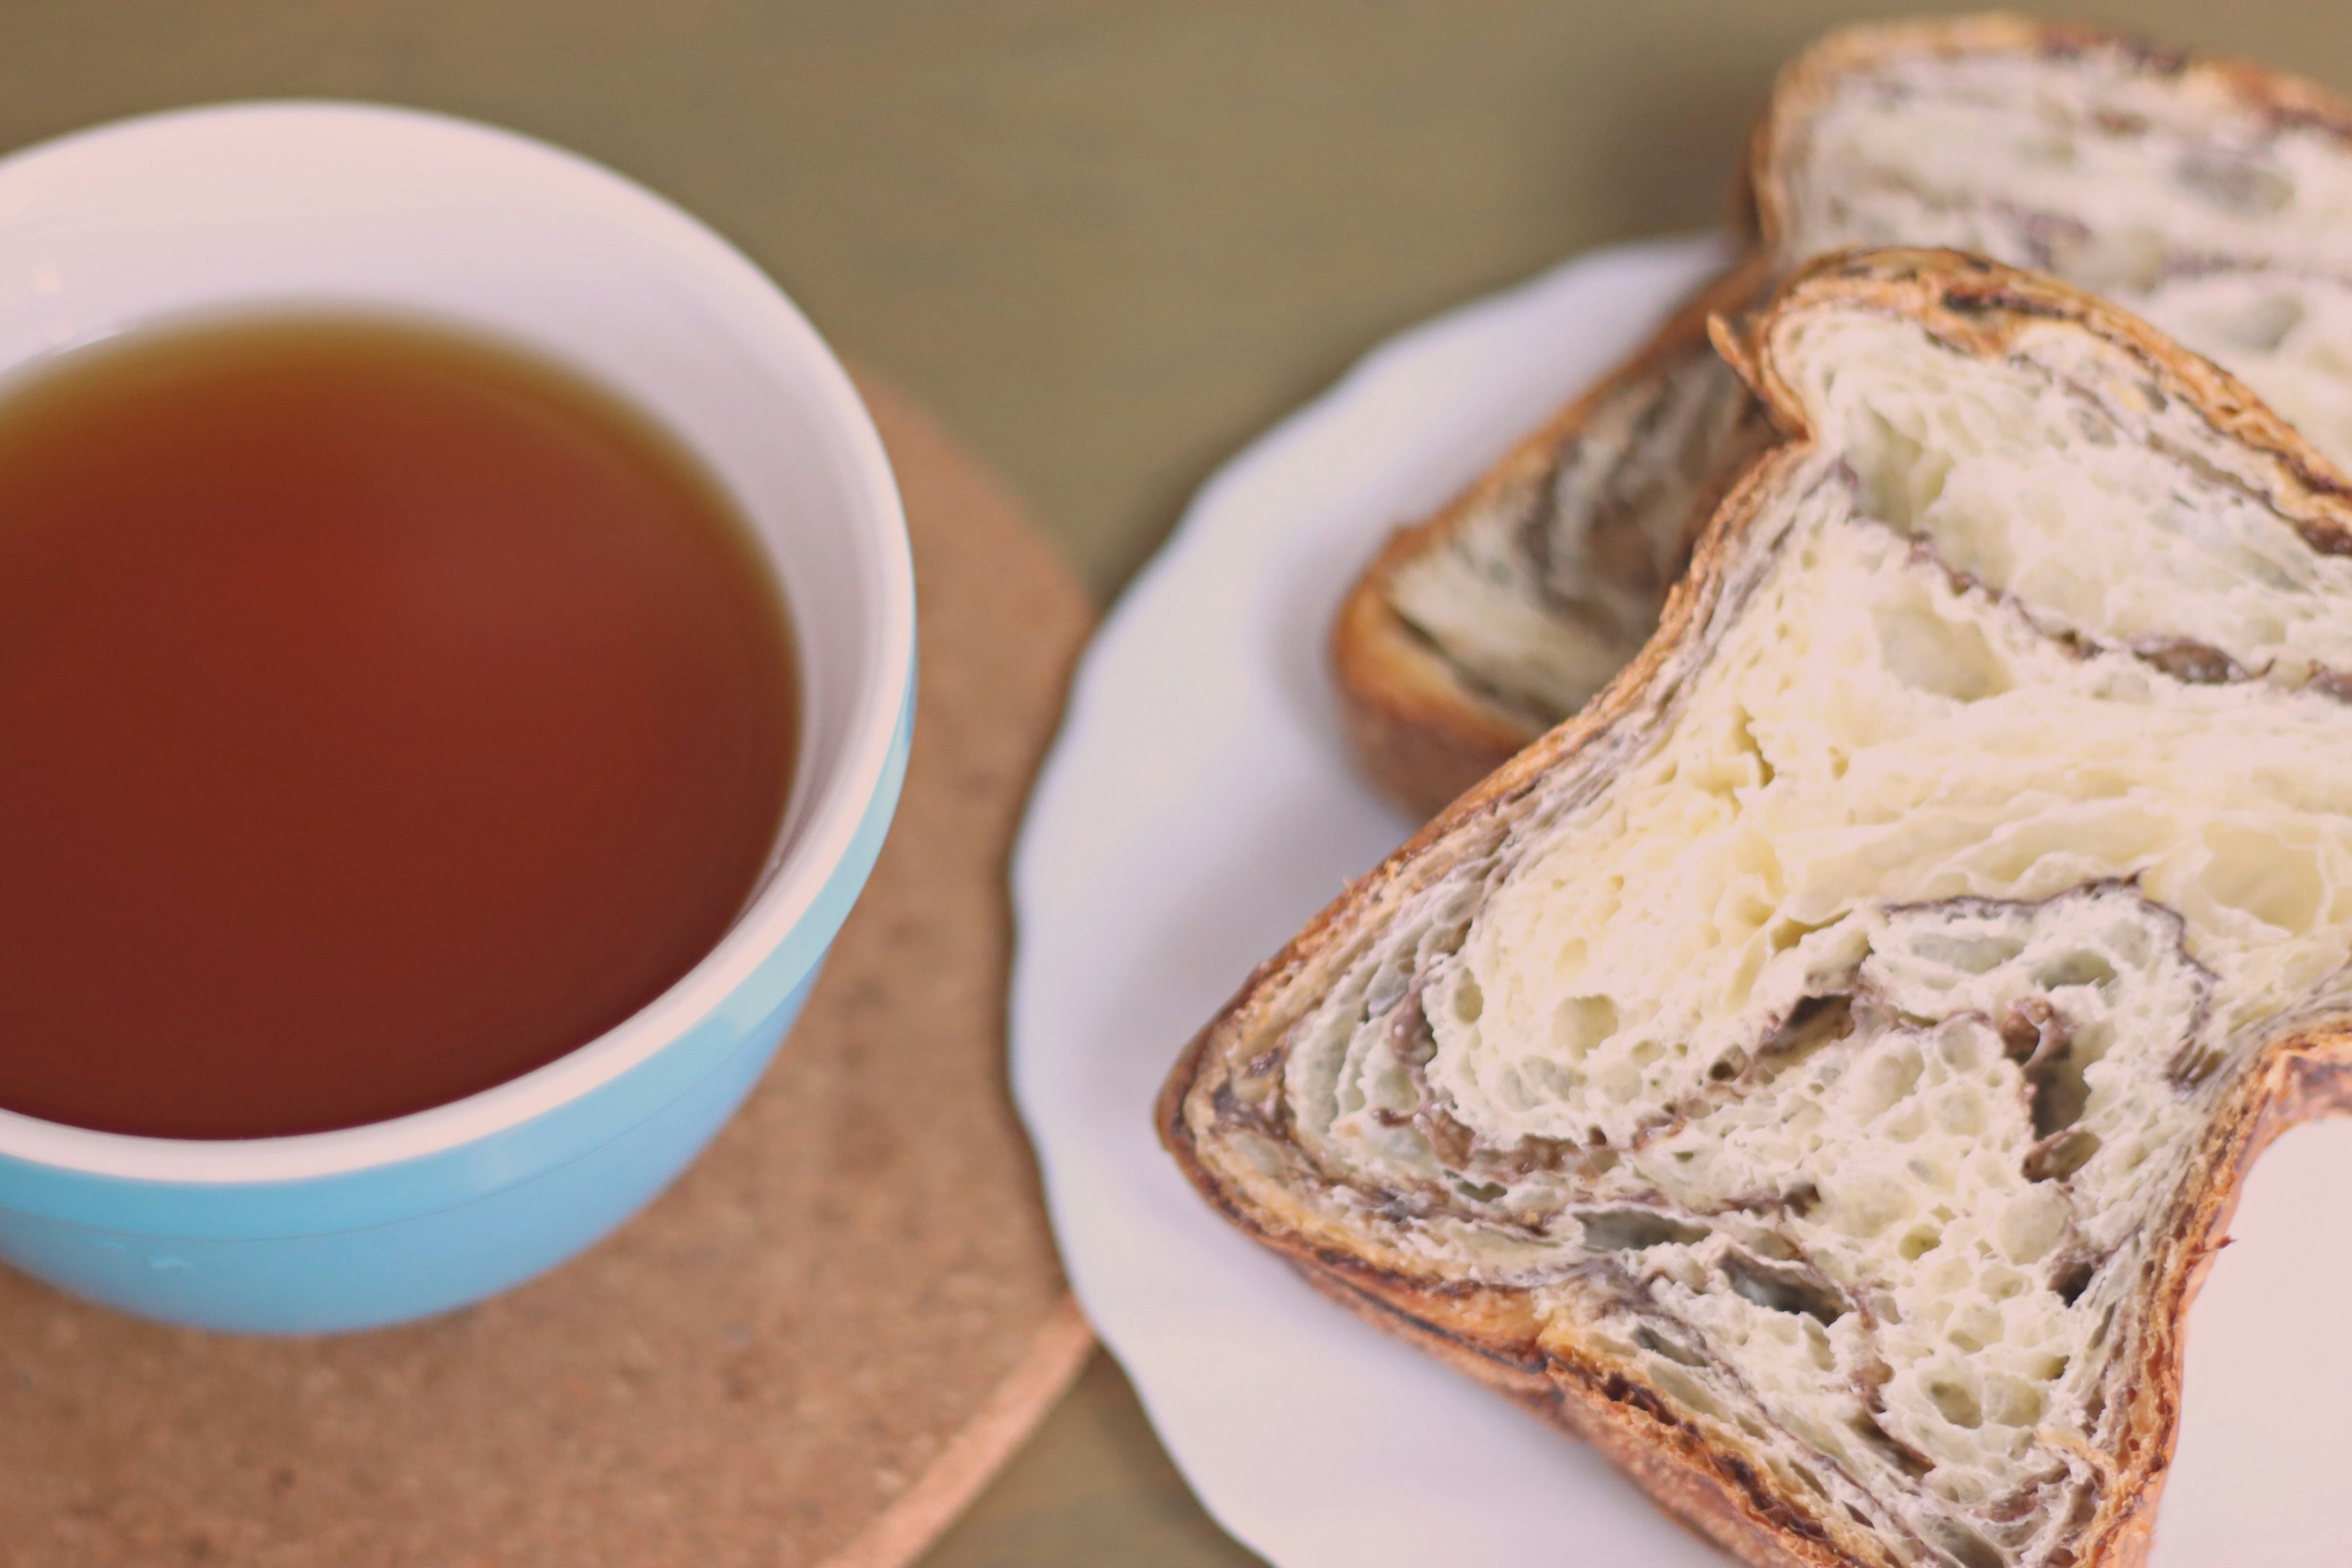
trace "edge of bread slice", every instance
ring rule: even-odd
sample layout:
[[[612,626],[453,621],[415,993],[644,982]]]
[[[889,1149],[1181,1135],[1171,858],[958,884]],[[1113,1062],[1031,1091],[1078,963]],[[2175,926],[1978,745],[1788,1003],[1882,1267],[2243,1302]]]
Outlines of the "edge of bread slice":
[[[2352,110],[2310,82],[2242,61],[2193,58],[2102,29],[1993,14],[1854,25],[1828,33],[1783,68],[1754,133],[1738,196],[1755,249],[1748,264],[1709,288],[1598,386],[1578,397],[1437,515],[1395,533],[1355,583],[1332,626],[1330,658],[1344,722],[1361,768],[1386,795],[1424,817],[1584,702],[1643,642],[1690,537],[1754,447],[1755,414],[1704,342],[1704,318],[1745,305],[1779,272],[1806,259],[1790,183],[1806,137],[1843,81],[1907,58],[2028,55],[2058,60],[2096,52],[2128,58],[2184,100],[2202,94],[2352,138]],[[2042,268],[2094,288],[2103,258],[2009,253],[1996,258]],[[1715,445],[1665,417],[1712,390],[1731,402],[1708,415]],[[1868,243],[1958,243],[1941,235],[1893,232]]]
[[[2231,542],[2188,528],[2199,551],[2253,542],[2320,574],[2352,550],[2347,481],[2238,383],[2124,311],[2054,281],[1948,251],[1887,250],[1824,258],[1799,272],[1762,312],[1717,336],[1782,433],[1717,507],[1654,638],[1593,702],[1465,795],[1261,966],[1177,1062],[1158,1106],[1161,1138],[1195,1186],[1239,1228],[1289,1259],[1320,1289],[1595,1445],[1664,1507],[1750,1563],[1775,1568],[2109,1568],[2143,1562],[2179,1419],[2182,1325],[2253,1158],[2289,1124],[2352,1107],[2352,998],[2343,964],[2295,979],[2297,1006],[2240,1017],[2182,916],[2142,889],[2140,867],[2068,879],[2065,842],[2042,847],[2005,903],[1990,895],[1880,903],[1876,933],[1930,910],[1945,948],[1992,942],[1995,926],[2106,910],[2170,968],[2149,971],[2179,1045],[2101,1147],[2068,1124],[1999,1155],[2003,1179],[2025,1181],[2000,1224],[2042,1213],[2084,1170],[2151,1207],[2095,1258],[2064,1249],[2065,1227],[1997,1244],[2037,1261],[2011,1288],[2047,1317],[2104,1304],[2106,1360],[2029,1394],[2049,1416],[2003,1415],[1908,1364],[1846,1363],[1860,1332],[1894,1333],[1893,1298],[1769,1240],[1816,1205],[1834,1218],[1849,1194],[1765,1189],[1704,1211],[1620,1189],[1646,1149],[1728,1121],[1785,1072],[1830,1095],[1845,1052],[1931,1028],[1891,982],[1825,981],[1830,958],[1778,999],[1761,994],[1846,913],[1790,927],[1747,1002],[1685,1018],[1695,1090],[1664,1105],[1604,1100],[1579,1077],[1528,1078],[1530,1115],[1573,1100],[1593,1131],[1491,1146],[1454,1092],[1440,1035],[1476,1026],[1480,1003],[1454,959],[1515,879],[1541,884],[1511,910],[1582,899],[1605,877],[1584,855],[1612,787],[1658,761],[1787,552],[1822,486],[1889,511],[1935,501],[1847,461],[1846,434],[1806,429],[1824,381],[1792,386],[1774,345],[1807,320],[1889,321],[1967,360],[2000,367],[2031,338],[2056,398],[2077,397],[2086,444],[2114,446],[2113,409],[2203,447],[2143,438],[2147,463],[2258,522]],[[2192,728],[2208,710],[2332,735],[2352,687],[2316,658],[2233,657],[2209,640],[2129,635],[2130,602],[2071,595],[2063,519],[2029,595],[1952,565],[1927,531],[1885,545],[1869,583],[1919,584],[1920,624],[1987,627],[2054,687],[2096,680]],[[1821,1361],[1853,1459],[1789,1460],[1792,1431],[1707,1348],[1725,1321],[1675,1316],[1675,1270],[1705,1274],[1715,1308],[1750,1315]],[[2103,983],[2046,974],[2063,1007],[2036,996],[1944,1019],[1956,1062],[1967,1037],[1997,1042],[1969,1068],[2022,1097],[2038,1136],[2047,1067]],[[1290,1076],[1337,1029],[1362,1093],[1403,1093],[1398,1110],[1350,1111],[1405,1163],[1371,1171],[1351,1165],[1301,1095],[1339,1092]],[[1774,779],[1757,742],[1733,726],[1678,765],[1724,770],[1705,787],[1743,809]],[[1978,700],[1964,637],[1886,647],[1955,715]],[[2011,1501],[1970,1493],[1969,1453],[2005,1475],[1996,1436],[2040,1468]],[[2147,1174],[2114,1163],[2134,1117],[2174,1118]],[[1546,1031],[1605,1032],[1571,996]],[[1897,1423],[1927,1397],[1948,1418],[1927,1437]],[[1593,1071],[1679,1072],[1672,1040],[1663,1067],[1574,1058]],[[2231,577],[2201,614],[2237,616]],[[2280,964],[2254,925],[2253,965]],[[2093,1072],[2092,1106],[2122,1079]],[[1826,573],[1811,555],[1786,572]]]
[[[1328,658],[1341,696],[1340,715],[1360,763],[1390,796],[1424,817],[1513,755],[1613,676],[1652,629],[1668,588],[1688,563],[1688,518],[1704,517],[1762,437],[1754,405],[1708,342],[1708,320],[1755,303],[1769,279],[1754,257],[1713,279],[1630,358],[1517,445],[1438,514],[1396,531],[1352,585],[1331,626]],[[1478,624],[1454,629],[1490,645],[1516,628],[1515,683],[1550,686],[1549,705],[1504,689],[1448,652],[1435,631],[1448,600],[1465,604]],[[1523,562],[1550,556],[1557,537],[1563,558],[1529,572]],[[1563,506],[1577,512],[1575,527],[1554,526]]]

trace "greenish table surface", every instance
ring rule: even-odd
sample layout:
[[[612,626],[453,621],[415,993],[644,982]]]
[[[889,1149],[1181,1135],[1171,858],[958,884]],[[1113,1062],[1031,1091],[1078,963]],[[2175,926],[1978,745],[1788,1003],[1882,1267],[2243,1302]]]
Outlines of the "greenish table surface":
[[[1596,244],[1715,223],[1774,66],[1826,24],[1899,8],[1811,0],[1520,0],[1439,5],[1387,0],[1197,1],[919,0],[9,0],[0,10],[0,147],[140,110],[221,99],[311,95],[387,100],[488,119],[574,147],[655,186],[714,224],[776,276],[842,352],[910,390],[1010,479],[1097,595],[1108,600],[1166,533],[1192,490],[1223,458],[1392,331]],[[1188,1498],[1115,1368],[1099,1356],[1024,1452],[925,1561],[929,1568],[1044,1568],[1251,1563]],[[2206,49],[2245,55],[2352,89],[2352,14],[2307,0],[2096,0],[2068,10]]]

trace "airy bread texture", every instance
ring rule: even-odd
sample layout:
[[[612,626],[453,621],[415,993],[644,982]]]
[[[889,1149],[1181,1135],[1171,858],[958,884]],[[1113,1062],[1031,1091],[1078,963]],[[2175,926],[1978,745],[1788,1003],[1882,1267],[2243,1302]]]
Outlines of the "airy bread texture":
[[[2238,64],[2200,62],[2082,29],[1983,16],[1856,27],[1831,35],[1784,70],[1758,135],[1749,174],[1759,233],[1757,258],[1672,322],[1634,361],[1530,439],[1442,516],[1399,537],[1365,574],[1335,628],[1335,662],[1360,754],[1391,795],[1426,813],[1588,700],[1646,639],[1697,521],[1753,449],[1753,408],[1704,338],[1706,314],[1738,309],[1776,272],[1838,247],[1895,243],[1948,246],[2049,271],[2124,303],[2184,344],[2233,370],[2335,460],[2352,463],[2352,114],[2310,85]]]
[[[2128,315],[2056,283],[1948,252],[1883,251],[1817,262],[1727,349],[1787,435],[1719,507],[1655,639],[1601,700],[1462,799],[1264,967],[1178,1065],[1162,1102],[1163,1135],[1204,1194],[1331,1290],[1595,1440],[1664,1502],[1755,1564],[2095,1568],[2141,1561],[2175,1431],[2181,1319],[2252,1154],[2287,1121],[2352,1100],[2352,512],[2338,474],[2240,385]]]

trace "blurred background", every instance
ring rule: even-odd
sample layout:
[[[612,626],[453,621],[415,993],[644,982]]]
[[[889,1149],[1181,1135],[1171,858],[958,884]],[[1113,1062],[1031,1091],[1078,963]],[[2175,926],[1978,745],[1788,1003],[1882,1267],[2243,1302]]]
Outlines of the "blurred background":
[[[656,187],[730,236],[793,294],[845,356],[909,391],[1007,479],[1102,603],[1116,595],[1213,468],[1390,332],[1600,243],[1718,223],[1748,128],[1778,63],[1828,24],[1915,8],[1799,0],[1503,0],[1484,4],[1098,0],[259,0],[183,4],[8,0],[0,68],[0,148],[136,111],[225,98],[324,95],[391,100],[481,118],[567,144]],[[1099,1355],[1021,1456],[926,1561],[933,1568],[1057,1568],[1250,1563],[1191,1501],[1113,1365]],[[2340,91],[2352,88],[2352,13],[2305,0],[2126,0],[2062,12],[2301,71]]]

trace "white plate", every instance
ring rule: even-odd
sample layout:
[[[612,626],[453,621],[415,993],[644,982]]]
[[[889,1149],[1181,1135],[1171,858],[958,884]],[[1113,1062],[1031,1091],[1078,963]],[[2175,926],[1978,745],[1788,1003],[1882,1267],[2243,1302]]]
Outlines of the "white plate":
[[[1390,527],[1433,509],[1568,395],[1618,360],[1726,256],[1719,240],[1704,237],[1606,249],[1398,337],[1221,470],[1105,626],[1081,668],[1063,734],[1041,779],[1014,862],[1018,942],[1011,1005],[1014,1091],[1040,1152],[1055,1226],[1077,1294],[1186,1477],[1221,1523],[1281,1568],[1380,1568],[1466,1563],[1596,1568],[1719,1568],[1723,1559],[1670,1523],[1589,1450],[1333,1306],[1211,1213],[1157,1145],[1150,1111],[1176,1053],[1260,961],[1408,831],[1352,774],[1336,724],[1321,656],[1325,631],[1343,588]],[[2339,1494],[2352,1441],[2352,1226],[2330,1194],[2352,1192],[2352,1124],[2300,1131],[2265,1162],[2195,1315],[2182,1446],[2163,1509],[2157,1568],[2341,1568],[2352,1551]]]

